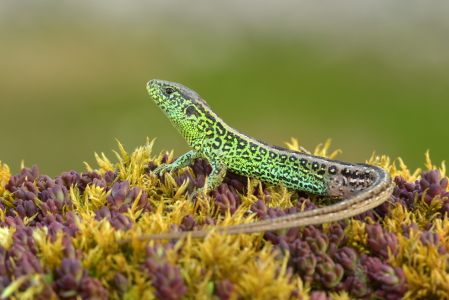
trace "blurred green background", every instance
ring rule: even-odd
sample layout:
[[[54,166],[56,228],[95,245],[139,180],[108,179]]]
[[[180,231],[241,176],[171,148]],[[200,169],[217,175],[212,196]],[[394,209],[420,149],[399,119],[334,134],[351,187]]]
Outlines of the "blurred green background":
[[[147,94],[145,86],[148,80],[155,78],[179,82],[198,92],[228,124],[249,135],[273,144],[281,145],[296,136],[302,146],[309,150],[332,137],[332,149],[343,149],[337,159],[362,163],[374,152],[403,158],[408,167],[423,167],[425,150],[429,149],[435,165],[448,158],[449,58],[449,2],[367,1],[359,2],[307,1],[178,1],[1,1],[0,7],[0,160],[18,173],[22,158],[27,166],[38,164],[42,173],[54,176],[68,170],[85,171],[83,160],[96,167],[94,152],[104,152],[112,161],[116,161],[111,149],[117,149],[115,138],[121,141],[129,152],[145,142],[146,137],[157,137],[156,151],[175,149],[175,156],[188,151],[187,145]]]

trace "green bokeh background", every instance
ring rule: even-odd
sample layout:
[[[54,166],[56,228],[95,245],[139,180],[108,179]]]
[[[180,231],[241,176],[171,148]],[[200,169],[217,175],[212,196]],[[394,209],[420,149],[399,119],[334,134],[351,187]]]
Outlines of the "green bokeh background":
[[[187,145],[147,94],[144,84],[154,78],[179,82],[197,91],[229,125],[247,134],[270,143],[280,145],[294,137],[308,150],[332,137],[332,149],[343,149],[338,159],[362,163],[374,152],[402,158],[410,168],[423,167],[424,153],[428,148],[435,165],[448,158],[449,58],[449,2],[368,1],[318,2],[290,1],[178,1],[1,1],[0,9],[0,160],[17,173],[23,158],[27,166],[38,164],[42,173],[54,176],[68,170],[85,171],[83,160],[96,167],[94,152],[103,152],[115,162],[111,149],[117,149],[115,137],[130,151],[145,143],[146,137],[158,137],[155,150],[174,149],[177,156],[189,150]]]

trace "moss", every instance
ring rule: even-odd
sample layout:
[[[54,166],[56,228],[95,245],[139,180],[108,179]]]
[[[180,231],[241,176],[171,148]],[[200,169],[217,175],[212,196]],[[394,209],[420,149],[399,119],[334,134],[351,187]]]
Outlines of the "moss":
[[[0,299],[91,299],[408,299],[448,298],[449,221],[446,214],[449,206],[445,164],[436,169],[426,152],[426,172],[408,170],[401,158],[393,162],[387,157],[373,155],[367,162],[385,167],[395,178],[395,190],[388,203],[352,219],[336,223],[260,233],[226,236],[213,231],[213,227],[239,224],[294,213],[328,203],[326,199],[269,185],[259,181],[228,173],[223,183],[204,200],[190,201],[188,194],[195,188],[201,187],[211,168],[206,161],[198,160],[191,166],[160,177],[153,176],[151,172],[159,163],[169,163],[175,159],[173,152],[152,155],[153,140],[129,154],[119,142],[118,163],[114,164],[104,155],[95,155],[100,168],[95,169],[86,164],[88,172],[80,174],[74,171],[64,173],[54,179],[40,174],[37,167],[23,168],[20,174],[11,176],[8,166],[0,163]],[[177,231],[197,230],[211,227],[211,233],[204,239],[187,238],[175,241],[143,241],[138,238],[143,234]],[[328,155],[329,141],[315,149],[314,155],[336,157],[338,150]],[[292,149],[307,152],[293,139],[288,145]],[[116,243],[124,238],[132,238],[129,244]]]
[[[5,186],[11,176],[9,167],[5,164],[2,164],[0,160],[0,196],[3,196],[5,192]]]

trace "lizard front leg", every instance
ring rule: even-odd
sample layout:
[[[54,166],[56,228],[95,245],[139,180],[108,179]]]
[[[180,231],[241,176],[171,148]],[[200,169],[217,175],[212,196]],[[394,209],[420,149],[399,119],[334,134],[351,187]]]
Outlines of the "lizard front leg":
[[[195,159],[199,157],[197,152],[196,152],[192,150],[186,153],[180,157],[174,162],[170,164],[157,167],[153,172],[153,174],[157,174],[162,175],[163,173],[168,171],[170,173],[177,169],[185,167],[193,163]]]

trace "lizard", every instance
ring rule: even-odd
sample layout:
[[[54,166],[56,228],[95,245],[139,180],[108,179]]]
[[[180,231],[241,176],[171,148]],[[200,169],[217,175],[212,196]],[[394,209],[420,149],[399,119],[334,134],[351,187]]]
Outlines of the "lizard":
[[[161,175],[189,165],[199,158],[207,159],[213,170],[206,179],[204,188],[198,189],[196,193],[201,194],[214,189],[222,182],[227,170],[242,175],[258,179],[274,185],[281,185],[289,189],[335,198],[341,201],[332,205],[277,218],[217,228],[216,230],[228,234],[249,233],[313,225],[338,221],[352,217],[375,207],[387,200],[393,191],[393,184],[390,174],[381,167],[363,163],[351,163],[330,159],[269,144],[246,135],[228,126],[196,92],[178,83],[154,79],[148,82],[147,89],[150,96],[161,109],[184,138],[192,149],[172,163],[159,166],[152,173]],[[189,235],[193,238],[205,237],[210,231],[209,229],[195,231],[162,233],[141,236],[140,240],[181,238]]]

